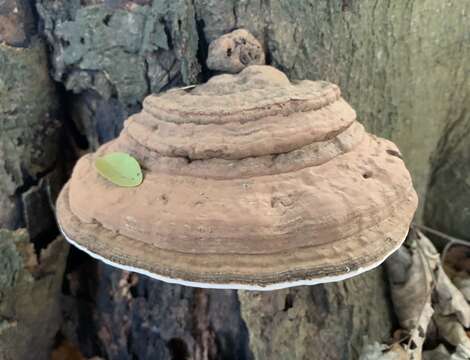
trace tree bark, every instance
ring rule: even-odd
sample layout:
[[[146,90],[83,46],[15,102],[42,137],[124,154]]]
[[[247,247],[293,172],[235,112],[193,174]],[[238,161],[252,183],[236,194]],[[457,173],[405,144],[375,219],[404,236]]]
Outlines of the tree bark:
[[[49,201],[64,180],[62,174],[78,156],[117,136],[125,119],[140,109],[144,96],[178,86],[202,82],[214,75],[204,64],[209,42],[236,28],[247,28],[265,47],[268,63],[284,71],[292,79],[323,79],[339,84],[347,101],[356,109],[358,116],[370,131],[397,142],[412,173],[422,203],[416,221],[423,216],[428,224],[468,238],[470,191],[467,183],[470,169],[462,159],[469,159],[470,138],[468,60],[469,2],[442,1],[302,0],[80,0],[7,0],[0,6],[0,87],[0,227],[8,229],[0,239],[0,263],[17,264],[6,271],[8,281],[0,279],[0,311],[0,350],[8,342],[12,350],[1,358],[28,359],[17,343],[37,332],[39,317],[49,327],[38,335],[33,347],[46,355],[57,333],[77,346],[86,357],[99,356],[110,359],[355,359],[366,342],[386,340],[392,333],[394,318],[383,271],[379,269],[340,283],[261,293],[193,289],[164,283],[111,268],[72,248],[68,258],[62,290],[60,286],[67,248],[56,237],[57,233]],[[48,311],[25,313],[22,333],[13,329],[14,317],[12,294],[23,300],[33,296],[40,302],[50,304]],[[33,244],[40,259],[49,252],[55,254],[44,264],[54,274],[47,283],[35,276],[39,265],[30,266],[31,256],[20,250]],[[60,290],[63,320],[58,315]],[[34,279],[22,284],[29,273]],[[48,64],[44,43],[48,43]],[[57,88],[47,76],[48,70]],[[28,232],[11,230],[26,228]]]
[[[0,2],[0,359],[48,359],[61,323],[60,295],[68,247],[63,239],[59,237],[49,198],[57,189],[57,184],[61,182],[61,168],[58,164],[59,134],[58,103],[54,84],[49,77],[47,56],[45,43],[35,33],[33,10],[29,3],[13,0]]]
[[[306,286],[269,292],[239,292],[242,314],[249,330],[250,338],[250,346],[256,359],[356,359],[360,354],[363,345],[371,341],[382,341],[390,336],[392,313],[384,272],[380,268],[360,276],[337,283],[313,286]]]

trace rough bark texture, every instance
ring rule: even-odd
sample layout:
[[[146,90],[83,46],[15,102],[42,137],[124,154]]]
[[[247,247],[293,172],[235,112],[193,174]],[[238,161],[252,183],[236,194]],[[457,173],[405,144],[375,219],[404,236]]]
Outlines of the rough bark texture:
[[[452,93],[448,95],[452,105],[447,110],[447,119],[449,120],[440,136],[438,145],[432,156],[432,172],[430,176],[424,216],[426,222],[445,232],[470,241],[470,78],[467,70],[456,68],[455,70],[458,74],[462,73],[460,83]],[[461,57],[467,59],[470,55],[470,48],[462,46]],[[467,71],[467,76],[463,75],[463,71]]]
[[[49,359],[51,349],[54,344],[55,336],[60,327],[61,319],[60,292],[68,249],[66,242],[61,238],[54,240],[46,249],[41,252],[41,258],[37,258],[32,244],[25,230],[12,231],[0,229],[0,268],[3,272],[0,276],[0,359],[5,360],[28,359]]]
[[[47,63],[44,44],[40,40],[34,39],[28,48],[22,48],[14,47],[4,43],[0,45],[0,67],[1,71],[0,92],[0,113],[1,117],[0,128],[0,166],[2,191],[0,195],[0,223],[3,227],[12,228],[19,226],[29,226],[34,235],[39,235],[42,231],[46,231],[51,225],[50,221],[45,223],[38,221],[29,212],[32,206],[40,206],[28,201],[34,196],[41,197],[44,187],[39,184],[41,178],[54,168],[58,146],[58,129],[60,124],[55,117],[56,105],[54,87],[48,76]],[[52,213],[49,209],[49,218],[53,221]]]
[[[241,319],[238,299],[235,291],[208,291],[158,282],[144,276],[116,270],[98,263],[83,255],[72,253],[73,263],[69,269],[65,303],[65,320],[62,332],[68,338],[80,346],[81,351],[87,356],[100,355],[108,359],[215,359],[244,359],[249,351],[246,328]]]
[[[270,292],[254,292],[238,291],[242,307],[242,315],[245,320],[250,333],[250,346],[256,359],[356,359],[366,341],[383,339],[389,337],[391,311],[387,291],[387,286],[383,276],[383,270],[379,268],[367,274],[343,282],[307,287],[300,287]],[[369,339],[362,338],[367,335]]]
[[[48,359],[57,332],[61,324],[60,295],[68,247],[62,238],[55,238],[58,234],[49,198],[56,190],[56,186],[60,181],[60,169],[57,165],[58,142],[59,136],[58,107],[55,86],[49,77],[45,43],[34,35],[33,9],[26,1],[2,1],[0,5],[0,359]],[[12,231],[18,228],[26,229]]]
[[[470,3],[466,1],[281,0],[193,0],[70,0],[35,0],[41,29],[49,45],[49,70],[62,89],[63,124],[68,137],[62,150],[87,151],[116,136],[126,116],[138,110],[145,94],[200,81],[211,75],[204,63],[209,42],[237,27],[246,27],[259,39],[266,51],[268,62],[286,72],[292,78],[324,79],[337,83],[368,129],[397,143],[411,169],[428,224],[459,235],[469,237],[469,118],[468,45]],[[240,294],[243,323],[237,293],[230,291],[205,291],[172,286],[110,269],[73,250],[69,258],[64,292],[65,318],[61,331],[88,356],[99,355],[112,359],[167,359],[250,358],[250,351],[258,358],[355,359],[364,334],[377,341],[390,334],[391,319],[380,269],[340,284],[287,290],[281,292]],[[38,250],[56,237],[47,198],[60,180],[56,156],[57,137],[54,87],[48,77],[43,42],[33,36],[35,12],[26,0],[0,1],[0,42],[0,85],[0,228],[27,227]],[[16,244],[17,233],[4,233],[0,245],[8,243],[8,255],[0,255],[0,264],[13,262],[22,275],[12,278],[13,270],[4,271],[23,290],[18,298],[34,298],[35,305],[56,297],[57,280],[47,285],[35,279],[23,288],[21,278],[31,276],[11,244]],[[25,324],[21,334],[9,326],[14,319],[0,312],[0,349],[8,335],[14,359],[28,358],[17,352],[25,348],[16,346],[19,337],[41,332],[44,340],[33,344],[38,354],[46,354],[59,322],[53,310],[39,314],[43,323],[49,322],[49,331]],[[60,272],[64,252],[52,259],[54,271]],[[13,294],[0,279],[0,294]],[[8,304],[13,300],[0,298],[0,311]],[[35,286],[46,286],[48,292],[34,293]],[[24,234],[20,243],[29,242]]]

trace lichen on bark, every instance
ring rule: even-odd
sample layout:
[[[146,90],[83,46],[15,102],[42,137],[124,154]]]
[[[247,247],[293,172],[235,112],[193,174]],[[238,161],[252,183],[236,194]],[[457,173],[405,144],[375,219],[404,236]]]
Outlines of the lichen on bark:
[[[49,358],[56,334],[59,329],[61,316],[59,303],[62,279],[68,247],[62,238],[57,238],[41,253],[41,257],[37,258],[33,247],[25,230],[10,231],[0,228],[0,359],[45,360]]]
[[[0,223],[2,227],[13,228],[24,225],[20,209],[16,204],[19,194],[26,189],[42,175],[54,167],[58,149],[59,123],[56,117],[57,105],[54,86],[49,79],[45,46],[40,40],[36,39],[28,48],[19,48],[0,43],[0,175],[0,182],[2,190],[0,194]]]
[[[58,104],[55,86],[49,76],[48,62],[45,43],[35,35],[35,21],[30,3],[22,0],[5,0],[0,5],[0,270],[0,359],[48,359],[61,321],[60,294],[68,247],[62,238],[57,238],[57,231],[49,197],[53,191],[53,184],[59,181],[58,151],[59,147],[60,123],[58,119]]]
[[[53,48],[53,61],[54,79],[64,82],[66,89],[77,93],[93,88],[104,100],[114,96],[125,105],[130,106],[140,103],[150,91],[157,91],[176,80],[186,83],[196,82],[199,67],[196,58],[197,42],[194,18],[190,4],[187,0],[164,3],[157,1],[151,4],[140,5],[132,1],[118,3],[113,5],[95,5],[81,6],[64,3],[58,7],[53,1],[41,0],[37,6],[44,23],[45,32]]]
[[[135,1],[85,2],[80,4],[76,1],[59,3],[48,0],[40,0],[36,4],[46,36],[52,48],[52,72],[55,80],[61,82],[69,92],[71,108],[70,115],[79,134],[85,137],[92,150],[100,144],[114,138],[122,128],[123,121],[131,114],[139,110],[143,99],[147,95],[178,84],[191,84],[197,81],[200,68],[197,58],[198,41],[193,7],[189,0],[182,0],[167,2]]]

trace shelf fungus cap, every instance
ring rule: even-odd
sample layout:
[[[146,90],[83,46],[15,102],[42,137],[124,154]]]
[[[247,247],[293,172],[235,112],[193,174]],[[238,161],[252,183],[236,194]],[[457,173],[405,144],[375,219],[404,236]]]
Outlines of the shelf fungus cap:
[[[341,98],[338,86],[322,81],[290,82],[283,73],[269,66],[252,65],[235,75],[226,74],[213,77],[206,83],[191,89],[181,89],[147,97],[141,112],[128,118],[119,137],[80,159],[76,165],[70,180],[63,189],[57,202],[57,216],[62,232],[71,243],[109,264],[169,282],[200,287],[269,290],[293,286],[342,280],[376,267],[403,243],[417,205],[417,197],[409,174],[396,146],[390,141],[368,134],[356,119],[355,111]],[[96,158],[114,152],[124,152],[136,158],[144,171],[143,183],[135,187],[119,187],[99,175],[94,165]]]

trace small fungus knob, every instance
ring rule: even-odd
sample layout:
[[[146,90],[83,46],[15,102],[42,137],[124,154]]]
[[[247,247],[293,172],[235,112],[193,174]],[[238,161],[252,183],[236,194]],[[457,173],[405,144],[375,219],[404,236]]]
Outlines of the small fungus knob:
[[[250,65],[265,65],[265,57],[263,49],[260,43],[251,33],[244,29],[239,29],[224,35],[214,40],[210,43],[208,52],[207,65],[209,69],[229,73],[238,73],[246,67]]]

